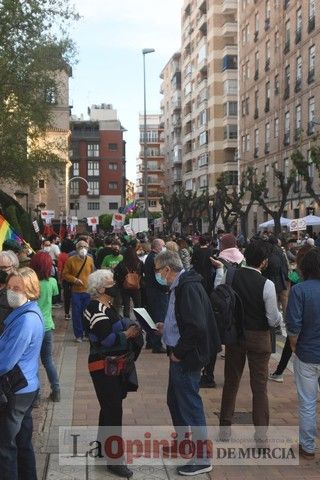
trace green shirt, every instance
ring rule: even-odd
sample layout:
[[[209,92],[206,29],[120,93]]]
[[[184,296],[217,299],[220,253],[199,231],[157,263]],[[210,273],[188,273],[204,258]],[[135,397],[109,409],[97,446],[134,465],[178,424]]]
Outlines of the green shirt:
[[[53,321],[52,314],[52,297],[59,293],[56,278],[51,277],[47,280],[40,280],[40,296],[38,300],[38,304],[44,318],[45,331],[51,330],[55,328],[55,325]]]
[[[120,253],[117,257],[112,254],[105,256],[104,258],[101,265],[101,268],[105,268],[114,269],[123,259],[123,257]]]

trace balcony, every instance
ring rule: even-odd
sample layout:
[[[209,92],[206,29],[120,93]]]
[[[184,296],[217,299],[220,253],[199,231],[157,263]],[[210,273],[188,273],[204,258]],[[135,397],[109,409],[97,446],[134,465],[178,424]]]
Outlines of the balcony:
[[[270,98],[266,98],[265,107],[264,112],[265,110],[265,114],[266,113],[270,111]]]
[[[291,0],[284,0],[283,4],[284,2],[284,9],[286,10],[289,5],[290,1]]]
[[[313,17],[309,17],[308,22],[308,33],[311,33],[315,28],[315,15],[311,16]]]
[[[254,80],[257,81],[259,77],[259,70],[257,69],[256,68],[254,76]]]
[[[283,143],[284,146],[288,146],[290,143],[290,133],[289,131],[284,134]]]
[[[254,42],[257,42],[258,41],[259,31],[255,31],[254,34]]]
[[[287,54],[290,50],[290,39],[287,39],[285,43],[284,52],[284,54]]]
[[[302,29],[300,26],[300,28],[296,30],[295,41],[296,45],[297,44],[301,41],[302,32]]]
[[[310,84],[313,82],[314,82],[315,78],[315,69],[313,68],[309,70],[308,75],[307,81],[309,85]]]
[[[299,93],[297,92],[301,91],[301,85],[302,83],[301,78],[299,78],[296,80],[295,87],[295,93]]]
[[[259,156],[259,149],[257,146],[254,150],[254,158],[258,158]]]
[[[268,58],[265,63],[265,72],[269,71],[270,69],[270,58]]]
[[[222,35],[225,36],[236,35],[238,27],[237,22],[225,22],[222,28]]]
[[[254,119],[257,119],[259,116],[259,111],[257,107],[254,112]]]
[[[274,90],[274,94],[277,95],[279,94],[279,88],[277,85]]]
[[[223,0],[222,9],[222,13],[227,14],[236,13],[238,9],[238,1],[236,0]]]
[[[285,87],[284,91],[284,95],[283,99],[285,100],[289,98],[290,94],[290,86],[288,85],[286,86]]]
[[[314,134],[315,132],[315,125],[313,121],[309,121],[311,122],[308,122],[307,135],[310,136]]]
[[[294,140],[296,141],[300,140],[302,132],[302,131],[301,127],[297,128],[295,130]]]
[[[270,18],[268,17],[266,18],[265,19],[265,25],[264,27],[265,31],[268,31],[270,27]]]
[[[265,144],[264,152],[266,155],[270,153],[270,143],[268,142],[266,143]]]
[[[181,109],[181,99],[177,99],[173,101],[172,102],[172,107],[173,111],[176,111]]]

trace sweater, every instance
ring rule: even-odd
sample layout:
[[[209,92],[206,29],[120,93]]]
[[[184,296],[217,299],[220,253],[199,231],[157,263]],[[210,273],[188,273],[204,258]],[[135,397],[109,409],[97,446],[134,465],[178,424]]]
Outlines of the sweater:
[[[16,393],[18,394],[33,392],[39,388],[38,370],[39,366],[39,357],[44,334],[44,323],[42,314],[38,306],[36,301],[30,301],[12,311],[4,321],[4,331],[0,338],[0,375],[7,373],[17,364],[18,364],[28,383],[28,385]]]
[[[92,257],[88,256],[86,258],[86,262],[78,278],[83,282],[83,285],[78,284],[74,284],[76,280],[76,276],[80,270],[85,260],[85,259],[77,255],[69,257],[64,266],[62,273],[62,279],[72,284],[72,292],[77,293],[83,293],[87,291],[88,282],[88,278],[90,274],[94,271],[94,265]]]

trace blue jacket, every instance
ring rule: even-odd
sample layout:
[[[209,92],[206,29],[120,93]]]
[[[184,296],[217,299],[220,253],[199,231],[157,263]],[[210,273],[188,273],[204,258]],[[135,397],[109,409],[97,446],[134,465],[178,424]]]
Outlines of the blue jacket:
[[[306,363],[320,364],[320,280],[307,280],[295,285],[291,288],[286,315],[286,320],[288,335],[293,336],[298,335],[298,339],[296,349],[296,354],[300,360]]]
[[[39,387],[38,371],[39,367],[39,356],[44,334],[44,324],[43,317],[36,301],[31,301],[13,310],[4,321],[4,330],[0,338],[0,375],[7,373],[18,363],[28,383],[27,387],[22,389],[17,392],[18,394],[36,391]]]

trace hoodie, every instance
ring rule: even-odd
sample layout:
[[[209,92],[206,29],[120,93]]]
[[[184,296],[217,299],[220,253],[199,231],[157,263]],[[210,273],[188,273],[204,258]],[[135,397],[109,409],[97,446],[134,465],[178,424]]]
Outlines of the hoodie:
[[[235,248],[229,248],[224,250],[220,252],[218,259],[220,259],[225,261],[231,264],[236,264],[240,266],[244,260],[244,256],[243,255],[237,247],[233,247]],[[227,265],[223,267],[219,268],[216,269],[216,274],[214,282],[214,286],[215,288],[222,283],[224,283],[224,277],[227,269]]]
[[[177,345],[173,348],[173,352],[176,357],[180,359],[183,367],[188,370],[197,370],[208,364],[211,357],[215,352],[221,350],[221,344],[216,322],[209,298],[202,284],[202,277],[192,269],[182,274],[175,290],[175,314],[180,336]]]

